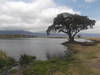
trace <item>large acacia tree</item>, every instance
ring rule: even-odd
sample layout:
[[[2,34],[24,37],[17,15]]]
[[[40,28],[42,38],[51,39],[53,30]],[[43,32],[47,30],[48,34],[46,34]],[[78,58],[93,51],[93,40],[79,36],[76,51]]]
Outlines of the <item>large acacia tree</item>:
[[[59,14],[54,18],[53,23],[52,25],[48,27],[47,32],[48,36],[50,32],[53,31],[66,33],[68,35],[69,39],[70,42],[74,42],[74,38],[76,35],[76,34],[82,30],[86,30],[90,28],[94,28],[93,27],[95,24],[95,20],[92,20],[87,17],[88,16],[83,16],[75,14],[64,13],[60,13],[62,14]]]

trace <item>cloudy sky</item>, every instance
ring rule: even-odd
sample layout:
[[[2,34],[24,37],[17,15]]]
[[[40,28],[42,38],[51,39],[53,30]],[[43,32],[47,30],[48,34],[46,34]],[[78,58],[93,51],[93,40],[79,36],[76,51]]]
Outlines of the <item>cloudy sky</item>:
[[[76,13],[77,14],[88,16],[91,18],[96,20],[97,21],[95,26],[94,29],[91,29],[87,31],[83,31],[85,32],[92,33],[100,33],[100,0],[0,0],[0,30],[26,30],[36,32],[44,32],[47,28],[48,26],[52,24],[53,18],[58,14],[64,12],[66,12],[74,14]]]

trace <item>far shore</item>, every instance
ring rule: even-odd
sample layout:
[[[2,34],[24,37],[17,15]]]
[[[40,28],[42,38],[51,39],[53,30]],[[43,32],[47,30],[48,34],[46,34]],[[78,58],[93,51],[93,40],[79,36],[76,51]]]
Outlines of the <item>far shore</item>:
[[[68,36],[38,36],[28,35],[24,35],[20,34],[22,35],[18,34],[11,34],[13,35],[9,34],[11,35],[7,34],[7,35],[2,34],[1,36],[0,34],[0,39],[7,39],[20,38],[63,38],[68,39]],[[90,39],[90,37],[84,37],[86,36],[80,38],[84,39]],[[94,38],[100,38],[100,37],[91,37]],[[77,39],[79,37],[74,37]]]

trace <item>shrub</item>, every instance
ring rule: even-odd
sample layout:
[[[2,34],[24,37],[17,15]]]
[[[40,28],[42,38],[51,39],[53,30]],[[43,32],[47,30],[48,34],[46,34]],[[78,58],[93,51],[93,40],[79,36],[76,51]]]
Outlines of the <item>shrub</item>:
[[[7,68],[8,67],[14,64],[15,64],[16,61],[12,58],[7,56],[6,53],[1,50],[0,53],[0,69],[4,68],[5,66]]]
[[[13,69],[8,72],[12,73],[17,73],[18,72],[17,69]]]
[[[25,65],[32,63],[32,61],[33,61],[37,58],[35,56],[31,56],[24,54],[22,56],[21,54],[19,61],[20,65],[24,66]]]

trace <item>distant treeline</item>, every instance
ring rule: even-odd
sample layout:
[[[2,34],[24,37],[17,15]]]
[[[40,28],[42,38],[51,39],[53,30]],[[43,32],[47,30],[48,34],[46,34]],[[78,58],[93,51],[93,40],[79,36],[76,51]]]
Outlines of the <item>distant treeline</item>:
[[[38,37],[36,36],[30,35],[18,34],[8,34],[4,35],[6,34],[2,34],[1,33],[0,38],[27,38]]]

